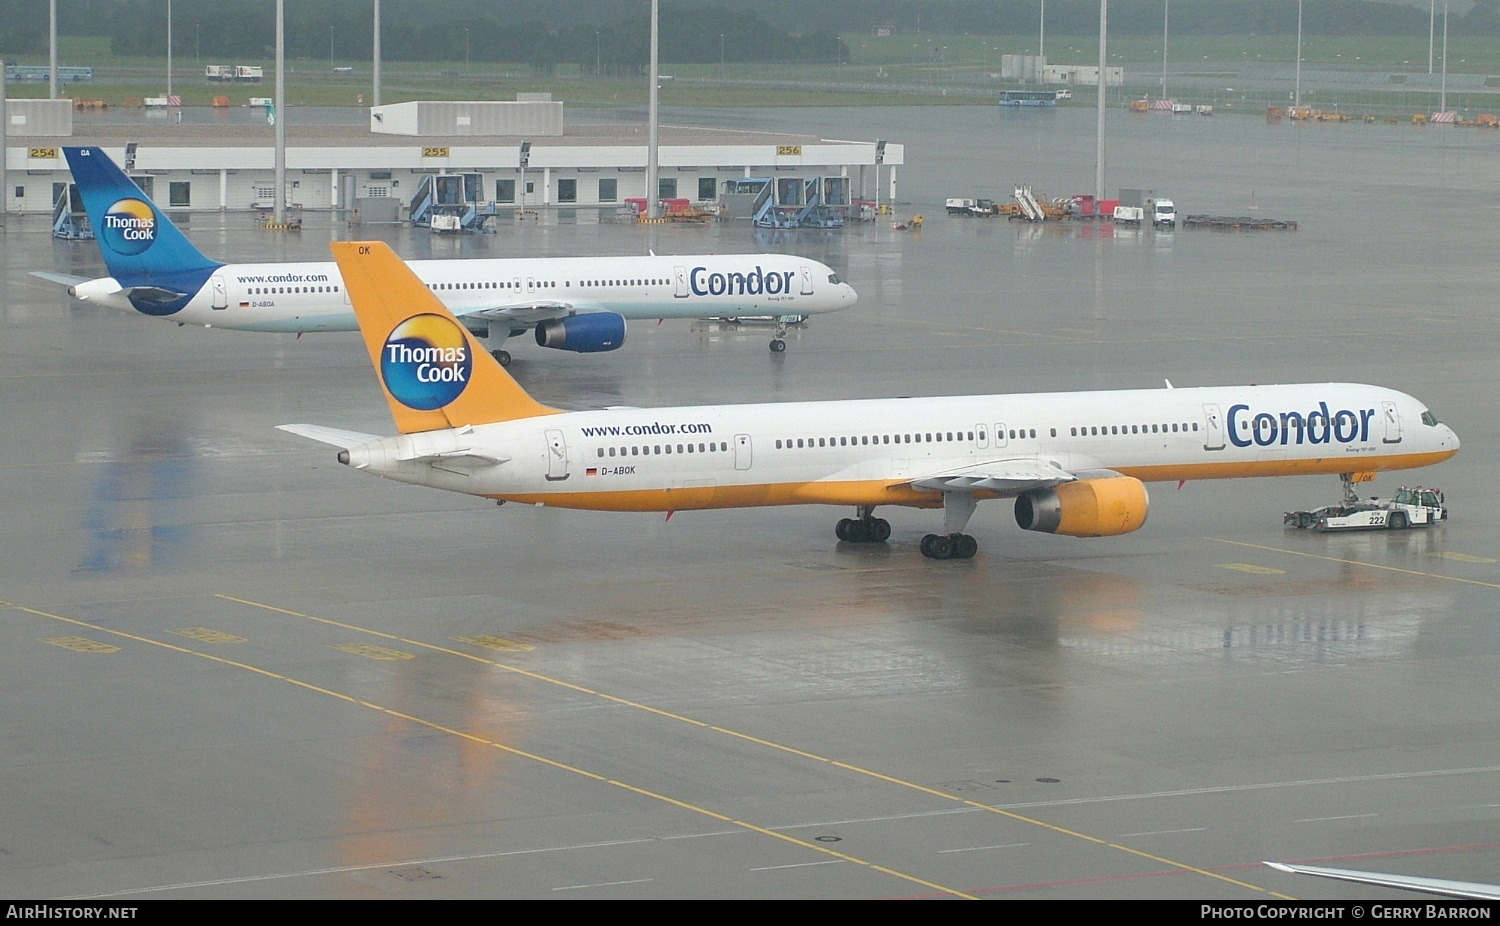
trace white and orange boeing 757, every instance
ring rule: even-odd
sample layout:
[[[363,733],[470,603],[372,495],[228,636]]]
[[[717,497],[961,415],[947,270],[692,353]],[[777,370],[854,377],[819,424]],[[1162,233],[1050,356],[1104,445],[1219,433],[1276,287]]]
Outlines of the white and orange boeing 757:
[[[663,511],[804,504],[851,505],[857,516],[838,521],[837,538],[854,543],[885,542],[892,528],[873,511],[891,505],[944,510],[942,532],[924,536],[920,550],[933,559],[972,558],[978,545],[964,530],[979,500],[1011,498],[1023,529],[1086,537],[1126,534],[1141,527],[1148,513],[1147,481],[1340,473],[1346,480],[1381,471],[1427,466],[1451,458],[1460,448],[1456,434],[1412,396],[1377,386],[1336,383],[722,405],[564,412],[541,405],[527,394],[384,243],[343,241],[332,246],[399,435],[382,437],[305,424],[282,425],[283,430],[340,447],[339,462],[395,480],[508,501],[590,510]]]

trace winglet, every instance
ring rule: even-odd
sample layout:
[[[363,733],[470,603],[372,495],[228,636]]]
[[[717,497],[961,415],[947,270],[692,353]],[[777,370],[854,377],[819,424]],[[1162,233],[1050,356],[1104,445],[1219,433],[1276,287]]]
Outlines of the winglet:
[[[331,244],[371,359],[399,432],[410,433],[514,420],[559,413],[533,400],[384,242],[354,241]]]

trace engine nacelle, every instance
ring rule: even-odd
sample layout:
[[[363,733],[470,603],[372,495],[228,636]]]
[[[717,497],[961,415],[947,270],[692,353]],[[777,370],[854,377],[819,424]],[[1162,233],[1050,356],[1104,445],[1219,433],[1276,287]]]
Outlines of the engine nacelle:
[[[593,312],[542,322],[535,327],[536,344],[543,347],[580,352],[599,352],[617,350],[625,341],[626,321],[623,316],[610,312]]]
[[[1017,497],[1015,508],[1017,523],[1022,529],[1080,537],[1112,536],[1133,532],[1145,524],[1149,501],[1145,485],[1136,478],[1117,475],[1112,477],[1083,479],[1049,488],[1033,490]]]

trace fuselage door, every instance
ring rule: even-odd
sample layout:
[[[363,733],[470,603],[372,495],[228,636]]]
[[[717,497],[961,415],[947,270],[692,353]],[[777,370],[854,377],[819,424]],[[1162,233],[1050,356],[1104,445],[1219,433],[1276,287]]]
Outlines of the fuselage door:
[[[997,449],[1006,447],[1008,443],[1007,433],[1006,428],[1004,423],[996,423],[994,426],[994,445]]]
[[[228,308],[228,300],[226,284],[222,274],[214,274],[211,279],[212,295],[212,308],[222,310]]]
[[[988,432],[988,426],[982,423],[975,425],[975,443],[977,448],[985,448],[989,446]]]
[[[545,478],[549,481],[560,481],[565,480],[569,477],[566,445],[562,430],[549,429],[544,432],[547,446],[547,472]]]
[[[811,268],[807,266],[801,266],[800,271],[801,288],[800,294],[805,296],[813,294],[813,273]]]
[[[1205,438],[1204,449],[1208,451],[1224,450],[1225,445],[1225,433],[1222,414],[1218,404],[1204,404],[1203,408],[1205,427]]]
[[[750,470],[752,462],[752,447],[751,436],[747,434],[737,434],[735,438],[735,469],[740,470]]]
[[[674,288],[674,298],[685,298],[689,297],[690,293],[687,269],[682,266],[673,266]]]
[[[1382,415],[1384,422],[1384,433],[1383,442],[1389,444],[1401,442],[1402,438],[1400,417],[1398,408],[1396,403],[1391,401],[1382,401]]]
[[[526,277],[526,291],[529,293],[534,293],[536,286],[536,282],[534,277]]]

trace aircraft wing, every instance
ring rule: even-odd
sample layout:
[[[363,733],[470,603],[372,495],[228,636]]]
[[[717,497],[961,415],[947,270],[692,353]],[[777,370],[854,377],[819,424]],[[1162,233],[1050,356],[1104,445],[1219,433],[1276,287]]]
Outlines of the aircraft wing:
[[[1265,861],[1266,865],[1280,871],[1359,883],[1407,890],[1415,892],[1467,899],[1476,899],[1493,901],[1500,900],[1500,885],[1477,882],[1470,882],[1355,870]]]
[[[32,271],[30,275],[67,287],[73,287],[88,282],[94,278],[44,271]]]
[[[1016,495],[1033,489],[1053,486],[1075,480],[1079,477],[1048,460],[1036,458],[1019,458],[989,462],[933,474],[912,480],[910,484],[914,489],[967,492],[990,491],[1006,495]]]
[[[481,320],[487,322],[508,323],[515,327],[532,327],[541,322],[574,314],[578,310],[570,303],[553,300],[539,300],[530,302],[480,307],[454,313],[461,320]]]

